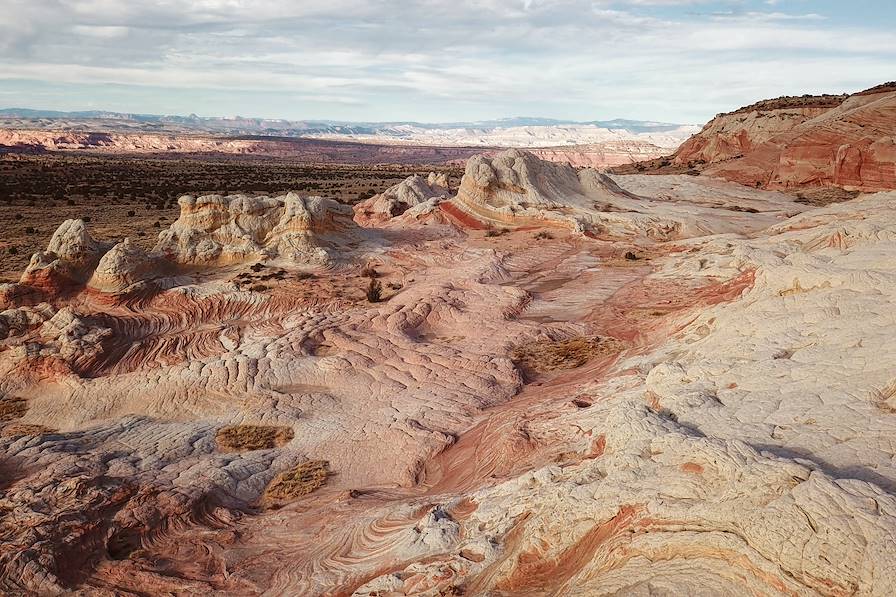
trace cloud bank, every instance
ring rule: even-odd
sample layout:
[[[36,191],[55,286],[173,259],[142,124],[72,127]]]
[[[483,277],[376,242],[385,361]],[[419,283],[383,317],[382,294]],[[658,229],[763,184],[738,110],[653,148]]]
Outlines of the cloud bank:
[[[163,113],[237,114],[272,117],[442,121],[528,115],[583,119],[622,117],[701,123],[715,113],[763,98],[788,93],[856,91],[891,78],[896,60],[896,10],[888,3],[871,2],[872,13],[836,2],[797,0],[707,2],[664,0],[601,1],[597,0],[387,0],[382,2],[235,0],[161,1],[65,0],[0,0],[0,105],[56,109],[103,109]]]

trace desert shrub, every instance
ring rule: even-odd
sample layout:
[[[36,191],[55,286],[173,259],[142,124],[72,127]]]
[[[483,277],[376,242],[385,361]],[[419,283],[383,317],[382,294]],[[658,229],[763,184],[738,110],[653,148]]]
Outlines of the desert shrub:
[[[7,425],[0,430],[0,435],[7,437],[38,436],[55,432],[55,430],[42,425],[26,424],[15,423]]]
[[[16,255],[18,254],[18,250],[17,247],[13,246],[12,246],[8,248],[8,253],[11,255]]]
[[[639,258],[635,253],[631,251],[627,251],[624,255],[624,259],[632,261],[640,259]]]
[[[361,277],[372,278],[370,279],[378,278],[379,274],[376,269],[372,266],[368,265],[363,268],[360,273]]]
[[[263,499],[268,505],[276,507],[283,503],[311,493],[324,485],[329,474],[329,462],[321,460],[307,461],[277,475],[269,484],[265,490]]]
[[[573,369],[581,366],[593,358],[600,356],[604,356],[618,352],[622,347],[621,343],[613,337],[576,337],[560,341],[537,341],[517,346],[511,351],[511,358],[522,371],[527,378],[535,374],[559,370]]]
[[[534,238],[539,240],[552,239],[553,237],[554,236],[550,233],[546,231],[540,231],[534,235]]]
[[[25,231],[26,234],[34,234],[38,231],[33,227],[31,226],[27,226],[24,231]]]
[[[218,448],[224,451],[235,451],[269,449],[283,446],[294,438],[294,433],[291,428],[283,426],[249,425],[234,425],[220,428],[217,432],[215,437]]]
[[[137,213],[133,210],[128,210],[127,215],[129,217],[134,217],[136,214]]]
[[[16,397],[2,397],[0,400],[0,421],[8,421],[23,417],[27,410],[27,403],[24,399]]]
[[[365,294],[368,302],[373,303],[379,303],[382,299],[382,284],[376,278],[371,278]]]

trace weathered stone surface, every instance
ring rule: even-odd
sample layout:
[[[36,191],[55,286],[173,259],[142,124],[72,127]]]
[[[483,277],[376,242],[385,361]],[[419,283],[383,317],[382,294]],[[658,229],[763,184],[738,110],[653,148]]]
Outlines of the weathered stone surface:
[[[351,209],[332,200],[316,197],[301,197],[293,192],[280,197],[250,197],[242,195],[225,196],[213,195],[198,197],[184,196],[179,199],[181,214],[177,221],[160,234],[155,250],[174,262],[188,264],[223,264],[278,257],[300,262],[325,263],[330,259],[327,237],[343,231],[352,226]]]
[[[282,245],[289,231],[346,231],[271,203],[190,207],[171,240],[196,268],[194,279],[138,298],[118,293],[140,279],[142,257],[119,245],[94,287],[45,305],[14,305],[0,317],[9,332],[0,342],[0,396],[10,407],[0,426],[0,592],[355,595],[730,594],[803,595],[886,595],[896,582],[896,386],[892,332],[896,324],[896,193],[881,193],[810,210],[779,195],[696,176],[595,176],[516,155],[472,163],[465,194],[438,206],[455,228],[395,217],[375,243],[332,245],[375,271],[386,293],[383,303],[363,300],[358,266],[321,268],[308,278]],[[277,253],[285,269],[262,290],[242,290],[230,280],[240,268],[225,264],[266,249]],[[495,235],[466,225],[458,213],[478,222],[508,222],[513,228]],[[233,451],[221,449],[224,430],[252,430]],[[202,239],[204,229],[219,249],[196,251],[185,239]],[[265,499],[286,478],[298,486]],[[536,373],[527,380],[513,358]],[[655,231],[678,221],[673,235]]]
[[[52,236],[46,251],[35,253],[21,278],[21,283],[51,295],[78,284],[83,284],[89,276],[108,246],[94,240],[90,235],[83,220],[65,220]]]
[[[774,194],[756,194],[740,186],[697,181],[685,176],[660,181],[661,193],[648,177],[621,177],[617,179],[590,169],[576,170],[569,165],[546,162],[523,150],[508,150],[494,158],[476,157],[469,161],[456,198],[441,207],[485,226],[516,227],[546,227],[567,228],[581,233],[610,238],[628,237],[666,240],[716,232],[743,231],[743,226],[752,227],[771,224],[781,215],[796,213],[804,209],[783,196]],[[756,212],[764,212],[761,218],[740,217],[733,214],[728,219],[718,217],[718,207],[724,206],[734,210],[744,209],[758,201]]]
[[[173,269],[170,263],[156,255],[150,254],[135,244],[131,243],[129,239],[124,239],[104,254],[87,283],[88,288],[105,293],[120,293],[140,287],[145,287],[151,282],[172,273]]]
[[[426,178],[416,175],[410,177],[385,191],[355,205],[355,220],[362,225],[369,225],[383,222],[402,215],[409,211],[411,216],[432,211],[439,202],[449,197],[448,180],[446,175],[432,172]]]
[[[878,191],[896,188],[896,87],[882,86],[826,105],[812,106],[759,106],[750,110],[720,115],[676,151],[672,161],[677,165],[705,167],[703,173],[748,185],[772,189],[814,186],[836,186],[850,190]]]

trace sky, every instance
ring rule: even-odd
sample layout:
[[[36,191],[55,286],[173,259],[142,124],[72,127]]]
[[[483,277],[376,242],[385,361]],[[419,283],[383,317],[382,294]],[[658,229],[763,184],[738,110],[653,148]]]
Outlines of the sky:
[[[620,118],[701,124],[720,112],[779,95],[853,92],[896,78],[896,0],[627,0],[394,0],[361,2],[344,0],[0,0],[0,107],[75,110],[96,109],[138,113],[338,120],[448,122],[523,116],[584,120]]]

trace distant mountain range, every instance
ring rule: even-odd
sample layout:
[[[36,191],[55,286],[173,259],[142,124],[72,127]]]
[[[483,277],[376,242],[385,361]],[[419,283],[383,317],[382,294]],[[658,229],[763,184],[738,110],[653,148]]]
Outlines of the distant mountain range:
[[[438,123],[424,123],[409,121],[379,122],[358,122],[331,120],[291,120],[236,117],[214,117],[138,114],[103,111],[74,111],[70,112],[21,108],[0,109],[0,120],[27,120],[20,125],[29,128],[49,128],[82,129],[92,122],[99,128],[181,132],[185,129],[226,134],[239,134],[293,136],[337,135],[342,136],[394,136],[400,138],[406,130],[496,130],[523,127],[596,127],[627,132],[632,134],[657,133],[670,133],[682,129],[681,124],[621,119],[580,121],[534,117],[516,117],[481,121]]]

